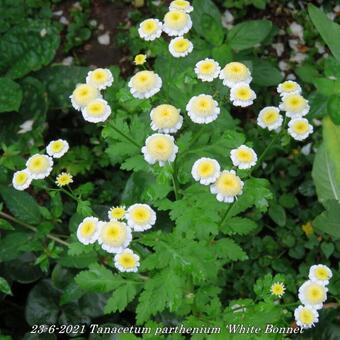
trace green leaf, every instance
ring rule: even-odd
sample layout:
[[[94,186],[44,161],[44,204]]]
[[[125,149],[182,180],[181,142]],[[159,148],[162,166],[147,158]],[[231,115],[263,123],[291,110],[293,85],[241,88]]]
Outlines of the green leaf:
[[[226,263],[232,261],[243,261],[248,259],[247,255],[244,251],[234,240],[228,238],[225,238],[218,240],[214,246],[214,250],[218,257],[222,259],[223,259],[223,263]]]
[[[257,224],[253,221],[247,218],[235,217],[228,219],[221,227],[221,231],[226,234],[230,235],[237,234],[242,235],[246,235],[257,228]]]
[[[13,226],[6,220],[2,219],[0,219],[0,229],[7,230],[14,230]]]
[[[229,31],[227,38],[228,42],[233,49],[239,51],[250,48],[262,42],[268,36],[271,31],[272,27],[272,23],[267,20],[254,20],[252,21],[246,21],[236,25]]]
[[[23,95],[22,92],[20,85],[8,78],[4,77],[0,77],[0,113],[3,112],[17,111],[19,110]]]
[[[275,203],[271,203],[270,207],[269,208],[268,213],[271,218],[277,225],[281,226],[285,226],[286,224],[286,214],[284,209],[279,205]]]
[[[12,292],[9,284],[8,283],[6,279],[0,276],[0,292],[1,292],[7,295],[12,295]]]
[[[0,193],[8,208],[13,215],[20,220],[27,223],[32,224],[38,224],[41,220],[41,216],[38,203],[34,199],[33,197],[26,192],[22,191],[18,191],[12,188],[1,185],[0,188]]]
[[[329,242],[322,242],[321,245],[321,249],[324,254],[327,257],[325,258],[329,258],[333,253],[335,249],[335,247],[333,243]]]
[[[268,61],[262,60],[257,59],[257,60],[252,61],[253,65],[252,75],[254,79],[254,83],[261,86],[273,86],[278,84],[282,81],[283,77],[280,71],[275,67]]]
[[[330,49],[335,58],[340,62],[340,25],[336,23],[331,20],[319,9],[313,5],[309,3],[308,8],[309,15],[314,25],[319,32],[321,36]]]
[[[340,95],[334,95],[330,97],[327,103],[327,111],[332,120],[334,124],[339,125],[340,125],[340,113],[339,109],[340,105]]]

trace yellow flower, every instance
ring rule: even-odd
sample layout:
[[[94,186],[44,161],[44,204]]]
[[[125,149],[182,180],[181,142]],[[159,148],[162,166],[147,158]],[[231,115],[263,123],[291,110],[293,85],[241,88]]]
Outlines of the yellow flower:
[[[277,297],[281,298],[285,292],[285,287],[283,283],[279,282],[274,282],[276,283],[273,283],[270,289],[271,294]]]
[[[134,61],[135,65],[142,65],[146,62],[147,56],[144,54],[139,54],[135,56]]]
[[[126,211],[125,206],[116,206],[118,207],[113,207],[109,210],[108,214],[109,220],[116,219],[116,220],[120,220],[124,218],[126,213]]]
[[[68,173],[62,172],[57,176],[56,181],[55,183],[60,187],[65,186],[71,183],[73,183],[73,177],[72,175]]]
[[[309,236],[312,235],[314,231],[313,228],[312,224],[310,221],[302,225],[302,227],[301,227],[304,232],[307,235],[305,236]]]

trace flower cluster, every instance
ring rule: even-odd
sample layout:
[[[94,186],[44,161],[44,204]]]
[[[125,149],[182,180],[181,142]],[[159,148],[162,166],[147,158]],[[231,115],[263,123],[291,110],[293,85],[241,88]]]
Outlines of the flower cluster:
[[[194,179],[204,185],[210,185],[210,189],[211,193],[215,194],[218,201],[229,203],[232,203],[242,192],[244,184],[243,182],[234,170],[221,170],[220,164],[215,159],[207,158],[199,158],[194,164],[191,172]],[[242,145],[236,149],[231,150],[230,155],[233,165],[240,169],[249,169],[255,165],[257,160],[257,155],[253,149],[245,145]]]
[[[47,154],[36,154],[30,157],[26,162],[26,168],[22,170],[15,172],[13,176],[12,183],[14,188],[21,191],[26,189],[31,185],[32,180],[37,179],[43,179],[49,176],[52,170],[53,166],[53,158],[61,158],[69,149],[69,145],[67,141],[60,139],[51,141],[47,146],[46,149]]]
[[[310,328],[314,326],[318,321],[319,313],[318,315],[318,310],[322,308],[325,301],[326,301],[328,288],[327,287],[332,276],[331,270],[325,265],[320,264],[311,266],[309,272],[309,279],[300,286],[298,295],[299,299],[302,304],[295,309],[294,314],[297,325],[303,328]]]
[[[115,254],[114,260],[115,267],[122,272],[137,272],[139,265],[139,256],[130,249],[128,247],[132,240],[132,231],[137,232],[141,232],[152,228],[156,221],[156,215],[153,209],[148,204],[134,204],[126,210],[124,206],[112,207],[108,212],[108,221],[101,221],[95,217],[86,217],[79,225],[77,231],[77,237],[80,242],[86,245],[98,242],[102,249],[110,253]]]
[[[102,98],[100,91],[105,89],[111,86],[113,82],[113,76],[109,69],[98,68],[88,72],[85,84],[78,84],[70,97],[72,105],[75,109],[81,112],[85,120],[92,123],[104,122],[111,114],[111,109],[107,101]]]

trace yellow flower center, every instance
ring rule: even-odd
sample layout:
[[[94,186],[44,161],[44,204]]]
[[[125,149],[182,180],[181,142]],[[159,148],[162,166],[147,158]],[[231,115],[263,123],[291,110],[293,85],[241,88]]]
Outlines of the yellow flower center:
[[[184,27],[186,23],[187,19],[186,15],[184,12],[178,11],[170,11],[165,15],[164,20],[165,24],[169,27],[173,29],[180,29]]]
[[[15,176],[15,183],[18,185],[22,185],[26,182],[28,178],[28,174],[22,171],[23,172],[18,172]]]
[[[311,302],[315,304],[320,303],[322,302],[325,294],[324,288],[316,284],[313,284],[309,287],[308,288],[306,293],[308,298]]]
[[[237,62],[232,62],[228,64],[227,64],[224,69],[224,74],[229,78],[232,80],[236,81],[240,81],[244,80],[248,77],[248,73],[247,68],[244,64]]]
[[[278,296],[280,296],[284,294],[284,287],[282,283],[274,283],[271,288],[272,294]]]
[[[249,100],[251,97],[251,90],[247,87],[241,87],[237,89],[235,93],[236,98],[240,100]]]
[[[144,223],[148,222],[151,216],[150,211],[147,209],[143,207],[136,207],[132,212],[132,217],[136,223]]]
[[[133,255],[128,253],[124,253],[120,255],[118,261],[121,266],[128,269],[132,268],[136,266],[136,261]]]
[[[93,81],[97,83],[101,83],[106,81],[108,76],[107,75],[106,71],[103,69],[97,69],[95,70],[94,70],[91,77]]]
[[[58,175],[56,182],[58,186],[64,186],[69,184],[72,183],[72,176],[70,174],[66,173],[60,173],[62,174]]]
[[[55,141],[51,143],[51,149],[54,153],[58,153],[63,150],[64,146],[64,143],[62,141],[58,140],[59,141]]]
[[[284,98],[284,102],[286,107],[288,111],[297,112],[301,111],[305,106],[306,103],[304,98],[302,96],[298,95],[288,95]]]
[[[209,161],[202,161],[199,165],[197,169],[197,171],[200,177],[207,177],[211,176],[214,172],[215,171],[215,167],[213,163]]]
[[[287,81],[283,83],[282,84],[282,89],[286,92],[290,92],[296,90],[297,87],[295,83]]]
[[[147,90],[152,88],[155,83],[155,77],[152,71],[139,71],[133,78],[133,87],[134,87],[139,91],[147,91]]]
[[[156,159],[161,161],[165,161],[168,160],[171,155],[173,151],[173,143],[167,138],[163,136],[157,136],[153,138],[152,138],[148,144],[147,147],[149,153]]]
[[[205,74],[209,74],[215,71],[215,67],[214,63],[211,62],[211,61],[207,61],[201,64],[199,69],[201,73]]]
[[[272,124],[276,122],[279,116],[278,112],[274,110],[269,110],[265,111],[262,117],[263,121],[267,124]]]
[[[184,0],[176,0],[172,2],[174,5],[180,8],[184,9],[188,7],[189,6],[189,2]]]
[[[244,162],[251,162],[253,160],[253,156],[252,152],[246,149],[240,148],[242,149],[237,150],[236,155],[239,161]]]
[[[329,275],[328,271],[324,268],[322,267],[318,267],[317,269],[316,267],[315,274],[316,278],[320,280],[325,280],[329,279]]]
[[[43,171],[47,169],[49,165],[47,158],[48,157],[46,157],[42,155],[36,155],[32,157],[28,163],[28,169],[32,172],[38,172]]]
[[[89,115],[98,117],[99,116],[103,115],[105,110],[105,106],[103,102],[99,101],[93,101],[87,105],[87,111]]]
[[[101,237],[105,244],[108,244],[112,246],[119,246],[123,243],[126,238],[127,233],[125,228],[124,225],[118,222],[107,222],[103,227],[101,231]]]
[[[174,106],[166,104],[163,104],[158,106],[153,110],[152,115],[152,119],[157,126],[157,127],[162,128],[169,128],[175,126],[178,121],[179,117],[179,113],[177,109]]]
[[[121,207],[115,207],[117,208],[113,208],[110,213],[112,218],[119,219],[123,218],[125,214],[125,209]]]
[[[85,238],[92,236],[95,231],[96,227],[96,226],[95,222],[91,221],[87,221],[83,223],[80,229],[80,231],[81,235]]]
[[[240,180],[235,174],[229,173],[222,173],[216,182],[216,186],[219,192],[220,192],[226,195],[234,196],[240,193],[241,191],[241,185]]]
[[[181,38],[176,41],[173,46],[176,52],[186,52],[184,51],[188,50],[190,44],[188,40],[183,38]]]
[[[138,54],[140,55],[135,56],[135,60],[134,60],[136,65],[140,65],[144,64],[144,63],[146,60],[146,55],[142,54]]]
[[[302,309],[302,311],[300,313],[300,319],[302,322],[302,323],[307,325],[312,324],[314,318],[313,314],[310,310],[306,309]]]
[[[309,126],[307,122],[303,121],[298,121],[297,123],[296,121],[292,127],[295,133],[299,134],[303,134],[307,132],[309,128]]]
[[[193,106],[196,112],[196,114],[203,116],[207,116],[211,114],[212,114],[213,107],[214,105],[213,101],[210,97],[206,96],[201,96],[197,98],[196,99]]]
[[[154,33],[157,29],[157,24],[155,20],[151,19],[148,19],[144,21],[142,25],[142,29],[145,33],[150,34]]]
[[[73,93],[73,97],[76,102],[80,105],[82,106],[86,106],[88,102],[89,102],[94,99],[98,96],[98,91],[93,87],[87,84],[82,84],[78,86],[77,86]]]

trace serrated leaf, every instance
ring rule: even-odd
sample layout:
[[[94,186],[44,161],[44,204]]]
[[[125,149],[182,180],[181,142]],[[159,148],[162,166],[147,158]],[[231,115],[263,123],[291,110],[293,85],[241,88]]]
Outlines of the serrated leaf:
[[[226,234],[233,234],[246,235],[257,228],[257,224],[253,221],[247,218],[238,217],[234,217],[229,219],[221,226],[221,231]]]
[[[224,263],[232,261],[243,261],[248,259],[247,255],[244,251],[234,240],[228,238],[224,238],[217,241],[214,246],[214,250],[217,255],[217,257],[221,258],[224,262]]]
[[[20,85],[8,78],[4,77],[0,77],[0,113],[4,112],[17,111],[19,110],[23,95],[22,92]]]

